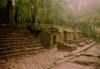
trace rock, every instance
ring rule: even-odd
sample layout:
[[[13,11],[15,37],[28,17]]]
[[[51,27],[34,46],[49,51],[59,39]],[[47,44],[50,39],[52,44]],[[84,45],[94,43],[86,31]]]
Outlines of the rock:
[[[81,42],[78,44],[81,48],[82,47],[86,46],[86,43],[85,42]]]
[[[71,52],[77,49],[77,46],[73,44],[70,44],[58,43],[57,48],[58,50],[63,51]]]

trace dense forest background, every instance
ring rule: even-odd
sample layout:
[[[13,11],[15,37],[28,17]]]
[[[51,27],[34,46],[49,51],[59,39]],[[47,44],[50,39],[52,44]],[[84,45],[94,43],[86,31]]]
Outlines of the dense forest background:
[[[49,24],[64,25],[65,27],[69,27],[75,29],[77,26],[78,28],[78,29],[82,30],[84,35],[91,38],[96,39],[97,39],[96,34],[97,34],[96,29],[97,31],[99,27],[100,29],[100,2],[97,0],[95,2],[92,0],[86,0],[87,2],[86,4],[83,0],[83,2],[72,0],[73,1],[67,0],[13,0],[12,2],[13,8],[13,12],[14,20],[16,24],[28,25],[41,24]],[[5,12],[7,5],[7,0],[0,0],[0,21],[3,21]]]

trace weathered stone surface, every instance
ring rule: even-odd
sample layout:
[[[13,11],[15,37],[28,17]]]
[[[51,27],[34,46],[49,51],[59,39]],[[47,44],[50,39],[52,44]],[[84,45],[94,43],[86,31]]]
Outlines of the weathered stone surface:
[[[77,49],[77,46],[75,45],[66,44],[62,43],[58,43],[57,47],[58,49],[59,50],[64,51],[71,52]]]
[[[1,25],[0,28],[0,57],[7,57],[11,56],[20,55],[21,53],[21,55],[29,53],[35,53],[42,52],[42,51],[44,48],[42,46],[40,39],[34,36],[30,33],[29,32],[27,29],[28,28],[22,27],[15,27],[3,25]]]
[[[78,44],[81,48],[82,47],[86,46],[86,43],[85,42],[81,42]]]

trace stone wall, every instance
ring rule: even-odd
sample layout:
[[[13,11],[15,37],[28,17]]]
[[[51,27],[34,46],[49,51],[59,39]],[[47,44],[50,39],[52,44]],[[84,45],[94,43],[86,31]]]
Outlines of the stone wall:
[[[46,31],[42,31],[40,34],[41,41],[43,46],[46,48],[50,48],[50,37],[51,35]]]

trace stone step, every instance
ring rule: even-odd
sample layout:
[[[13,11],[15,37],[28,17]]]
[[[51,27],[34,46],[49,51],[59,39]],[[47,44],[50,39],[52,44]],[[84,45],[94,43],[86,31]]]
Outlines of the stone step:
[[[23,41],[25,40],[13,41],[7,40],[5,41],[0,41],[0,45],[4,45],[9,44],[9,45],[20,44],[38,44],[39,43],[40,45],[41,42],[37,40],[37,41],[32,40],[34,41],[30,40]]]
[[[33,42],[35,43],[27,42],[25,43],[15,43],[11,44],[11,43],[0,44],[0,48],[8,47],[19,46],[24,46],[22,45],[27,46],[41,46],[42,44],[41,43],[37,43]]]
[[[41,47],[37,46],[36,46],[14,46],[14,47],[2,48],[0,48],[0,54],[2,52],[14,50],[25,49],[30,48],[28,49],[35,48],[33,49],[42,48],[42,45]]]
[[[3,34],[10,35],[21,35],[19,34],[24,35],[30,35],[30,33],[26,32],[25,33],[21,32],[12,32],[14,33],[10,32],[0,32],[0,35],[5,35]],[[32,34],[31,33],[31,35],[32,35]]]
[[[21,49],[9,50],[0,51],[0,55],[5,55],[13,53],[15,53],[20,52],[18,53],[23,52],[27,52],[25,51],[29,52],[27,51],[33,51],[41,49],[43,49],[43,47],[37,47],[33,48],[29,48]]]
[[[22,45],[41,45],[41,42],[37,41],[39,42],[31,41],[27,42],[29,41],[27,41],[23,41],[25,42],[6,42],[0,43],[0,47],[12,46],[17,45],[15,46]]]
[[[41,44],[37,44],[31,45],[33,44],[29,45],[30,44],[26,45],[11,45],[13,46],[10,45],[0,46],[0,50],[9,49],[11,49],[16,48],[14,49],[19,48],[24,48],[37,47],[42,47],[42,45]]]
[[[0,40],[12,40],[17,39],[15,40],[20,39],[24,39],[28,40],[26,39],[31,40],[41,40],[35,37],[30,36],[32,37],[25,36],[0,36]]]
[[[30,42],[18,43],[13,43],[9,42],[11,43],[7,42],[9,43],[4,43],[0,44],[0,47],[11,47],[16,45],[17,46],[25,45],[26,46],[30,45],[35,46],[36,45],[40,46],[42,44],[39,42]]]
[[[23,32],[25,31],[19,32],[20,31],[16,32],[12,31],[10,32],[6,31],[8,32],[5,31],[4,32],[0,32],[0,35],[7,35],[5,34],[10,35],[21,35],[19,34],[26,35],[33,35],[29,32]]]
[[[3,36],[10,35],[30,35],[30,33],[24,32],[26,33],[16,32],[18,33],[14,32],[15,33],[9,32],[0,32],[0,36],[1,36],[5,35]],[[31,35],[32,35],[32,34],[31,33]]]
[[[11,45],[16,44],[30,44],[28,43],[33,44],[41,43],[41,42],[37,40],[38,41],[36,41],[32,40],[34,41],[30,40],[24,40],[26,41],[22,40],[17,41],[19,40],[14,41],[16,40],[12,41],[10,40],[2,41],[0,39],[0,45],[4,45],[9,44]]]
[[[6,40],[0,40],[1,45],[3,43],[9,43],[7,42],[13,43],[17,43],[26,42],[39,43],[41,41],[37,40],[27,39],[10,39]]]
[[[23,56],[21,55],[30,54],[34,54],[34,55],[38,53],[43,52],[46,50],[44,49],[40,49],[36,50],[32,51],[34,50],[24,51],[23,51],[12,53],[4,55],[6,54],[4,54],[0,55],[0,58],[4,58],[2,59],[9,57],[7,58],[12,57],[18,56],[17,57],[20,55]]]
[[[13,37],[3,38],[5,37],[0,38],[0,40],[9,40],[12,39],[10,40],[17,39],[22,39],[26,40],[29,39],[33,39],[38,40],[34,37],[26,37],[22,36],[24,37]]]
[[[0,57],[5,56],[9,56],[10,54],[10,56],[22,54],[27,53],[34,53],[36,51],[44,49],[43,48],[41,43],[40,38],[36,37],[30,33],[28,29],[22,27],[18,27],[4,26],[0,26]]]
[[[0,34],[4,33],[7,34],[31,34],[29,30],[20,30],[22,31],[18,30],[0,30]]]

